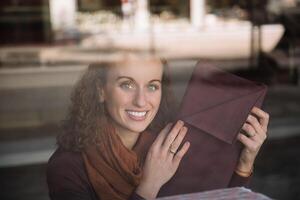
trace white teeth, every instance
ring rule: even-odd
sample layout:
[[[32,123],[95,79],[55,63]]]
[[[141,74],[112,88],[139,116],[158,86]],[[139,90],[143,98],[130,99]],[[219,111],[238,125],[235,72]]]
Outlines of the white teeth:
[[[142,112],[128,111],[127,111],[129,114],[137,117],[142,117],[146,115],[146,111]]]

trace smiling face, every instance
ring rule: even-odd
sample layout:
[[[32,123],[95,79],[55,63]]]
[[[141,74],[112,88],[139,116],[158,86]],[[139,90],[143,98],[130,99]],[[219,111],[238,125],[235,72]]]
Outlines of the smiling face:
[[[132,133],[139,133],[145,130],[152,121],[157,113],[160,104],[162,92],[162,84],[161,86],[163,71],[163,66],[159,60],[142,60],[137,59],[133,60],[130,60],[108,69],[106,76],[106,82],[100,93],[100,101],[103,101],[116,129],[117,133],[121,134]]]

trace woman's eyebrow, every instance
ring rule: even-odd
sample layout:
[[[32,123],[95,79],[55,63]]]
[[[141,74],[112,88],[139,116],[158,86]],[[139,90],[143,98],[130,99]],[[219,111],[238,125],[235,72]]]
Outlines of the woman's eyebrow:
[[[128,79],[132,81],[134,81],[134,79],[130,77],[124,76],[120,76],[116,78],[116,80],[123,79]]]
[[[117,81],[121,79],[128,79],[134,82],[136,81],[133,79],[133,78],[125,76],[121,76],[117,77],[116,81],[117,79]],[[152,79],[154,80],[150,80],[149,83],[156,82],[156,81],[161,83],[161,80],[157,79]]]
[[[161,80],[158,79],[154,79],[148,82],[152,83],[150,82],[156,82],[157,81],[161,83]]]

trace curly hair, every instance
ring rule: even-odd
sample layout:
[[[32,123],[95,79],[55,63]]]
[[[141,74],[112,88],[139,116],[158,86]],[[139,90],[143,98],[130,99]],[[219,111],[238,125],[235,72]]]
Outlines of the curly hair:
[[[99,89],[105,85],[107,70],[111,67],[121,63],[104,62],[99,63],[94,63],[90,65],[80,80],[76,84],[71,96],[71,105],[67,116],[62,125],[63,130],[62,133],[57,136],[57,140],[58,146],[64,149],[72,151],[81,151],[88,145],[97,143],[98,134],[102,134],[105,132],[109,132],[109,128],[107,128],[107,123],[109,123],[109,119],[104,104],[99,102]],[[158,112],[155,117],[146,130],[152,132],[156,132],[162,129],[168,122],[172,121],[172,117],[174,114],[170,112],[174,110],[175,102],[172,92],[168,66],[165,60],[159,59],[164,67],[162,79],[162,98]]]

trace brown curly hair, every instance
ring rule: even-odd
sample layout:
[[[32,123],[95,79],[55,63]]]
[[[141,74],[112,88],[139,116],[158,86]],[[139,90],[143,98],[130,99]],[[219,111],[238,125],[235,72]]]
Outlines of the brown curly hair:
[[[97,135],[105,132],[109,132],[109,129],[107,125],[109,122],[104,104],[99,102],[99,90],[106,82],[107,69],[121,63],[105,62],[99,63],[92,63],[76,85],[71,96],[71,105],[67,117],[63,122],[63,132],[57,136],[57,140],[58,146],[64,149],[72,151],[81,151],[88,145],[96,143]],[[165,60],[160,59],[160,60],[164,67],[162,81],[162,97],[159,110],[156,116],[147,129],[149,131],[156,132],[162,129],[168,122],[172,121],[172,117],[174,114],[170,112],[175,110],[175,103],[172,92],[168,66]]]

